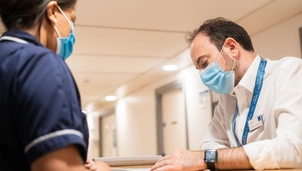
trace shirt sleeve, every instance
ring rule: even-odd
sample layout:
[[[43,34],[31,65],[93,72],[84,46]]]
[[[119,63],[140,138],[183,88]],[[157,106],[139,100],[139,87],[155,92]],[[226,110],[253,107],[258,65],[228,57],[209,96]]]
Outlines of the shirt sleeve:
[[[209,125],[206,133],[201,143],[201,147],[200,145],[201,150],[212,149],[226,148],[230,146],[229,143],[228,137],[226,133],[226,125],[225,117],[221,115],[223,110],[222,107],[221,100],[219,100],[218,105],[215,109],[214,111],[214,115]]]
[[[243,146],[245,151],[249,158],[250,162],[255,169],[291,168],[302,168],[302,131],[301,127],[302,123],[302,115],[301,111],[302,97],[302,89],[301,91],[302,83],[301,79],[302,77],[302,60],[295,58],[297,59],[291,59],[283,62],[277,70],[278,74],[275,85],[275,94],[271,96],[275,96],[273,103],[274,115],[277,123],[276,136],[274,139],[260,141],[247,144]]]
[[[18,73],[16,77],[17,82],[14,87],[16,99],[16,111],[17,129],[20,134],[20,138],[24,147],[24,152],[30,164],[31,163],[40,157],[48,153],[67,146],[72,145],[77,146],[83,159],[83,164],[86,159],[87,145],[88,133],[86,136],[85,131],[87,131],[86,118],[85,114],[82,113],[80,105],[80,97],[72,76],[66,64],[54,54],[50,52],[46,52],[43,54],[39,53],[39,55],[31,57],[24,62],[18,64],[17,69]]]

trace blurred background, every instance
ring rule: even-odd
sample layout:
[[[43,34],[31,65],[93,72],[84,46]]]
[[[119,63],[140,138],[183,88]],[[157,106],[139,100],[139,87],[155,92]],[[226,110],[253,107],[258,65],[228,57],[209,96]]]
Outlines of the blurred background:
[[[78,86],[81,95],[82,107],[86,113],[90,131],[89,158],[103,156],[132,156],[166,154],[173,152],[175,148],[198,149],[201,140],[211,119],[214,107],[217,103],[217,95],[208,90],[201,81],[198,73],[191,62],[189,46],[185,39],[187,34],[200,26],[205,20],[221,16],[232,20],[246,28],[252,39],[256,53],[265,58],[273,59],[279,59],[285,56],[293,56],[301,58],[301,33],[298,29],[302,27],[302,0],[150,0],[78,0],[77,9],[77,20],[75,24],[76,42],[73,55],[65,61],[73,74]],[[0,33],[5,32],[4,28],[0,25]]]

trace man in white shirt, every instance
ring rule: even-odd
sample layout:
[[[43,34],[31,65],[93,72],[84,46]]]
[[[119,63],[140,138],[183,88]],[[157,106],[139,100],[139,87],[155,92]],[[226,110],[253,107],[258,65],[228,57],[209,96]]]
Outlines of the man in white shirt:
[[[215,110],[214,115],[202,142],[200,151],[181,150],[177,150],[172,154],[161,158],[151,169],[155,171],[178,170],[201,170],[208,169],[212,170],[239,169],[269,169],[292,168],[302,168],[302,75],[302,60],[294,57],[286,57],[276,61],[272,61],[255,54],[251,40],[246,30],[234,22],[221,18],[216,19],[208,20],[190,35],[191,49],[191,57],[194,64],[199,71],[203,83],[210,89],[220,94],[218,105]]]

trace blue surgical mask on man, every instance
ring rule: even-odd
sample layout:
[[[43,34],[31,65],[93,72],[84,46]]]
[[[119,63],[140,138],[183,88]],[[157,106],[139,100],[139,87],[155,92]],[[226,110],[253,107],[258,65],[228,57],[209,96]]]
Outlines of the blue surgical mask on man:
[[[58,35],[57,42],[57,48],[56,53],[60,55],[63,60],[66,60],[71,54],[73,50],[73,47],[75,43],[74,26],[74,24],[70,21],[66,15],[61,9],[58,5],[58,8],[68,22],[70,26],[71,32],[69,36],[67,37],[61,37],[61,35],[58,30],[55,26],[53,26],[55,30]]]
[[[210,64],[204,69],[200,71],[200,77],[205,85],[210,89],[215,92],[221,94],[230,94],[232,91],[234,87],[234,73],[235,59],[234,60],[233,66],[231,71],[226,71],[228,72],[223,71],[218,64],[218,61],[221,55],[224,45],[223,46],[218,56],[217,60],[214,61]]]

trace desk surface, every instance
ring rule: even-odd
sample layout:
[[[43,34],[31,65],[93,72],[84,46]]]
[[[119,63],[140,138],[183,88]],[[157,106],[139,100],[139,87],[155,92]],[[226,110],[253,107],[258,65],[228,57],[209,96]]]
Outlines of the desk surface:
[[[112,169],[112,171],[132,171],[130,170],[137,171],[147,171],[150,167],[151,169],[152,165],[137,165],[135,166],[123,166],[115,167],[111,167]],[[302,171],[302,169],[281,169],[279,170],[267,170],[270,171]],[[238,171],[251,171],[249,170],[235,170]]]
[[[137,165],[135,166],[121,166],[111,167],[112,171],[149,171],[152,166],[153,165],[141,165],[137,166]]]

